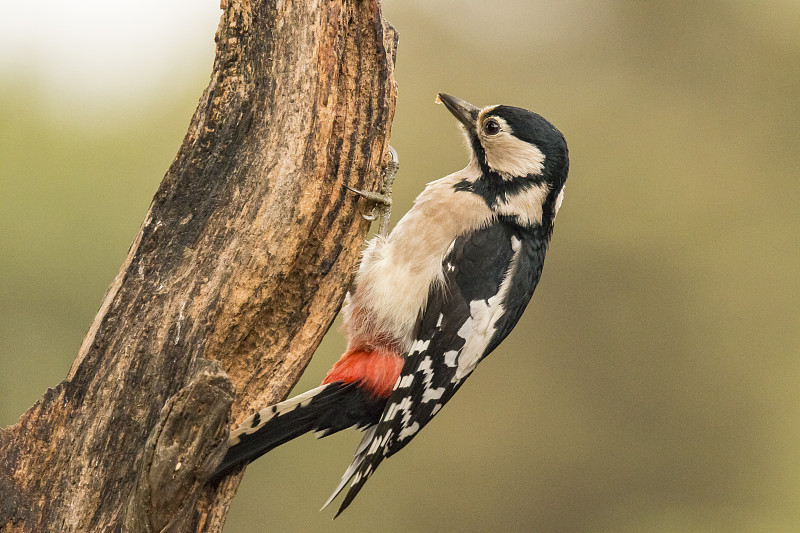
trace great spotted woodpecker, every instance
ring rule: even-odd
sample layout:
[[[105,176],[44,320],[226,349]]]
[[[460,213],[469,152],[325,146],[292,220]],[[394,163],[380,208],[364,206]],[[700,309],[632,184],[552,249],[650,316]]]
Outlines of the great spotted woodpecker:
[[[352,462],[324,508],[347,486],[351,484],[336,516],[348,506],[383,459],[402,449],[456,392],[478,364],[507,336],[522,314],[539,280],[556,215],[562,202],[568,171],[568,149],[563,135],[543,117],[521,108],[499,105],[478,108],[455,97],[440,93],[437,99],[458,119],[468,142],[471,160],[462,170],[429,184],[389,235],[379,235],[367,243],[353,289],[348,295],[343,310],[348,342],[347,351],[331,369],[320,387],[254,413],[231,433],[229,451],[213,476],[217,479],[235,465],[251,461],[275,447],[311,430],[323,436],[354,426],[366,431]]]

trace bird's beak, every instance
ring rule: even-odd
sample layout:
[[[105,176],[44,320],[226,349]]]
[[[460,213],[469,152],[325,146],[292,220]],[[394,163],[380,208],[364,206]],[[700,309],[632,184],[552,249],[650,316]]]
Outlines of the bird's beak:
[[[450,95],[442,93],[438,93],[436,103],[443,103],[448,110],[470,131],[474,131],[480,109],[465,101]]]

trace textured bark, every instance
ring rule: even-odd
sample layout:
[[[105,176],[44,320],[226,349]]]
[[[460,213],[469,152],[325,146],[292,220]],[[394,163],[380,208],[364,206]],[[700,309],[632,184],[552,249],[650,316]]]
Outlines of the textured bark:
[[[395,98],[393,68],[396,32],[382,20],[378,0],[280,1],[276,0],[223,0],[214,67],[177,157],[163,179],[126,260],[108,292],[66,380],[47,392],[15,425],[0,431],[0,531],[219,531],[240,477],[234,476],[215,487],[204,482],[223,452],[232,400],[232,419],[241,420],[256,406],[282,399],[298,378],[336,314],[354,272],[368,224],[358,215],[368,208],[342,185],[375,191],[386,156]]]

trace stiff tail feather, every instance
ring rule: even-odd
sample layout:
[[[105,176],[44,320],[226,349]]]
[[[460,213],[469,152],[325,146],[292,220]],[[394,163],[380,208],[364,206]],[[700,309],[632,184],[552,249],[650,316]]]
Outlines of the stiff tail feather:
[[[354,455],[354,459],[345,472],[339,484],[320,510],[321,511],[325,509],[338,495],[344,488],[356,472],[360,467],[366,455],[367,448],[374,436],[375,432],[377,426],[371,426],[366,432]],[[341,512],[341,508],[337,515]]]
[[[280,445],[311,431],[321,431],[328,434],[353,425],[354,421],[343,427],[331,427],[329,416],[331,408],[347,397],[354,387],[350,384],[337,382],[323,385],[305,393],[264,409],[250,416],[237,428],[231,432],[228,451],[220,464],[211,477],[212,481],[220,479],[229,470],[237,465],[250,462]]]

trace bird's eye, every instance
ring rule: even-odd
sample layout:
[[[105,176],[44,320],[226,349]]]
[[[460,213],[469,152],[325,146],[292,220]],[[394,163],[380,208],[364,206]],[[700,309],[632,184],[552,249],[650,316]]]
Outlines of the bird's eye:
[[[497,121],[493,120],[494,119],[490,119],[485,122],[483,127],[484,131],[487,135],[495,135],[500,132],[501,128]]]

